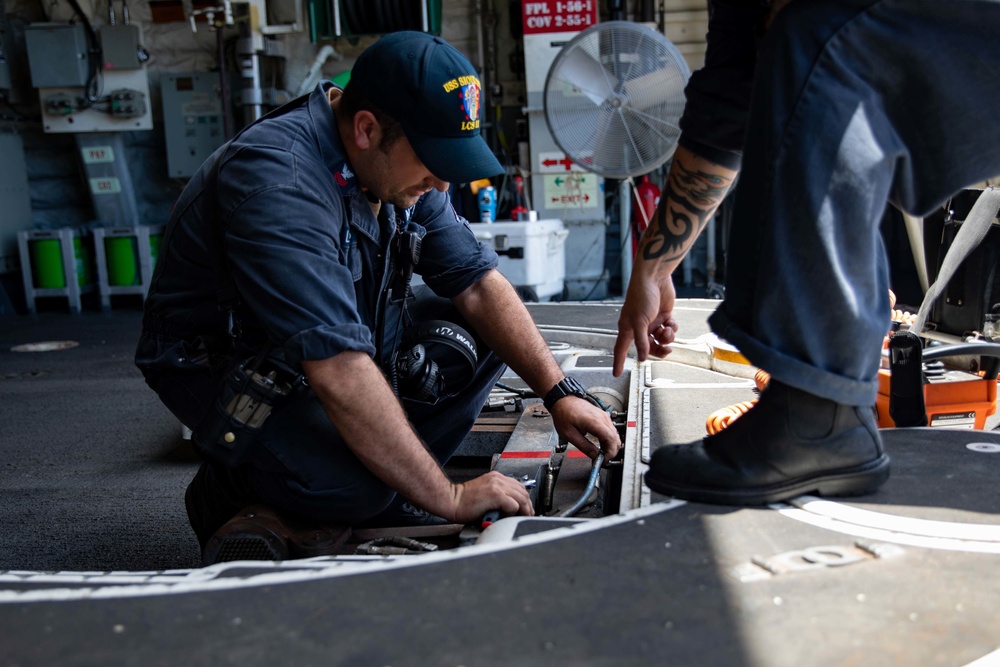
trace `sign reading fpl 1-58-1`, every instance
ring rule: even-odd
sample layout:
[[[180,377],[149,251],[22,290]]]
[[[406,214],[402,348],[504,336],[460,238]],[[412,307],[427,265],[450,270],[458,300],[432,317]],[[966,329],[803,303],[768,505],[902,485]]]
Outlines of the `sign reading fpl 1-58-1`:
[[[562,32],[575,32],[583,30],[598,23],[598,0],[522,0],[523,30],[524,34],[532,34]]]

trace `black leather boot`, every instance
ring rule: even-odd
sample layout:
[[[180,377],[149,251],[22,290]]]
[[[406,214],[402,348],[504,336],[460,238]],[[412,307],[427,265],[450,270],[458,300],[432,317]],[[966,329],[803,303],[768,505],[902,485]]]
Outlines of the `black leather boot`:
[[[871,408],[839,404],[773,381],[755,406],[719,433],[692,444],[663,446],[653,452],[645,481],[652,490],[678,498],[718,504],[757,505],[781,501],[805,494],[831,496],[867,494],[876,490],[889,477],[889,460],[884,452]]]

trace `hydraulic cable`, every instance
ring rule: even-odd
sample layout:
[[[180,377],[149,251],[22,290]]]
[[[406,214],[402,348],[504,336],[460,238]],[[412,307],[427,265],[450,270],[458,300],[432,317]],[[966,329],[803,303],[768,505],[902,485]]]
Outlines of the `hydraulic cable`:
[[[398,536],[391,536],[378,538],[361,544],[356,547],[355,553],[361,555],[411,555],[432,552],[438,550],[438,546],[431,543],[422,542],[409,538]]]
[[[500,381],[496,381],[495,386],[506,391],[514,394],[522,398],[538,398],[538,395],[531,390],[518,388]]]
[[[599,453],[594,460],[589,478],[586,486],[583,492],[577,501],[569,508],[559,513],[558,517],[570,517],[574,516],[586,505],[593,501],[591,497],[595,491],[600,471],[604,463],[605,458],[603,453]]]

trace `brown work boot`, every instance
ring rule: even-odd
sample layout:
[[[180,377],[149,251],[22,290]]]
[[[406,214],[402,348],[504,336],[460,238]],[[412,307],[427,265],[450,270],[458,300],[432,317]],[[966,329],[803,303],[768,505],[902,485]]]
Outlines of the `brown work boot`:
[[[246,508],[238,513],[211,536],[203,550],[202,565],[241,560],[259,560],[276,561],[325,555],[334,555],[350,534],[348,527],[331,524],[315,524],[307,526],[291,521],[269,506],[257,504]]]

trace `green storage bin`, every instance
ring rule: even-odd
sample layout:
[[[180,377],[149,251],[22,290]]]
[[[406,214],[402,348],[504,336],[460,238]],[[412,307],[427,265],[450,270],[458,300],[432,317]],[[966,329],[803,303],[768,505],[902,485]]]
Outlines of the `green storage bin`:
[[[62,289],[67,286],[62,254],[61,238],[42,238],[28,240],[33,282],[35,289]],[[75,235],[72,239],[74,259],[78,285],[83,286],[91,284],[92,280],[90,256],[89,250],[83,243],[81,237]]]
[[[35,289],[54,289],[66,287],[66,279],[62,259],[61,243],[59,239],[36,239],[28,241],[33,281]]]
[[[139,267],[137,238],[133,236],[104,237],[108,276],[108,283],[112,286],[129,286],[139,284]]]

